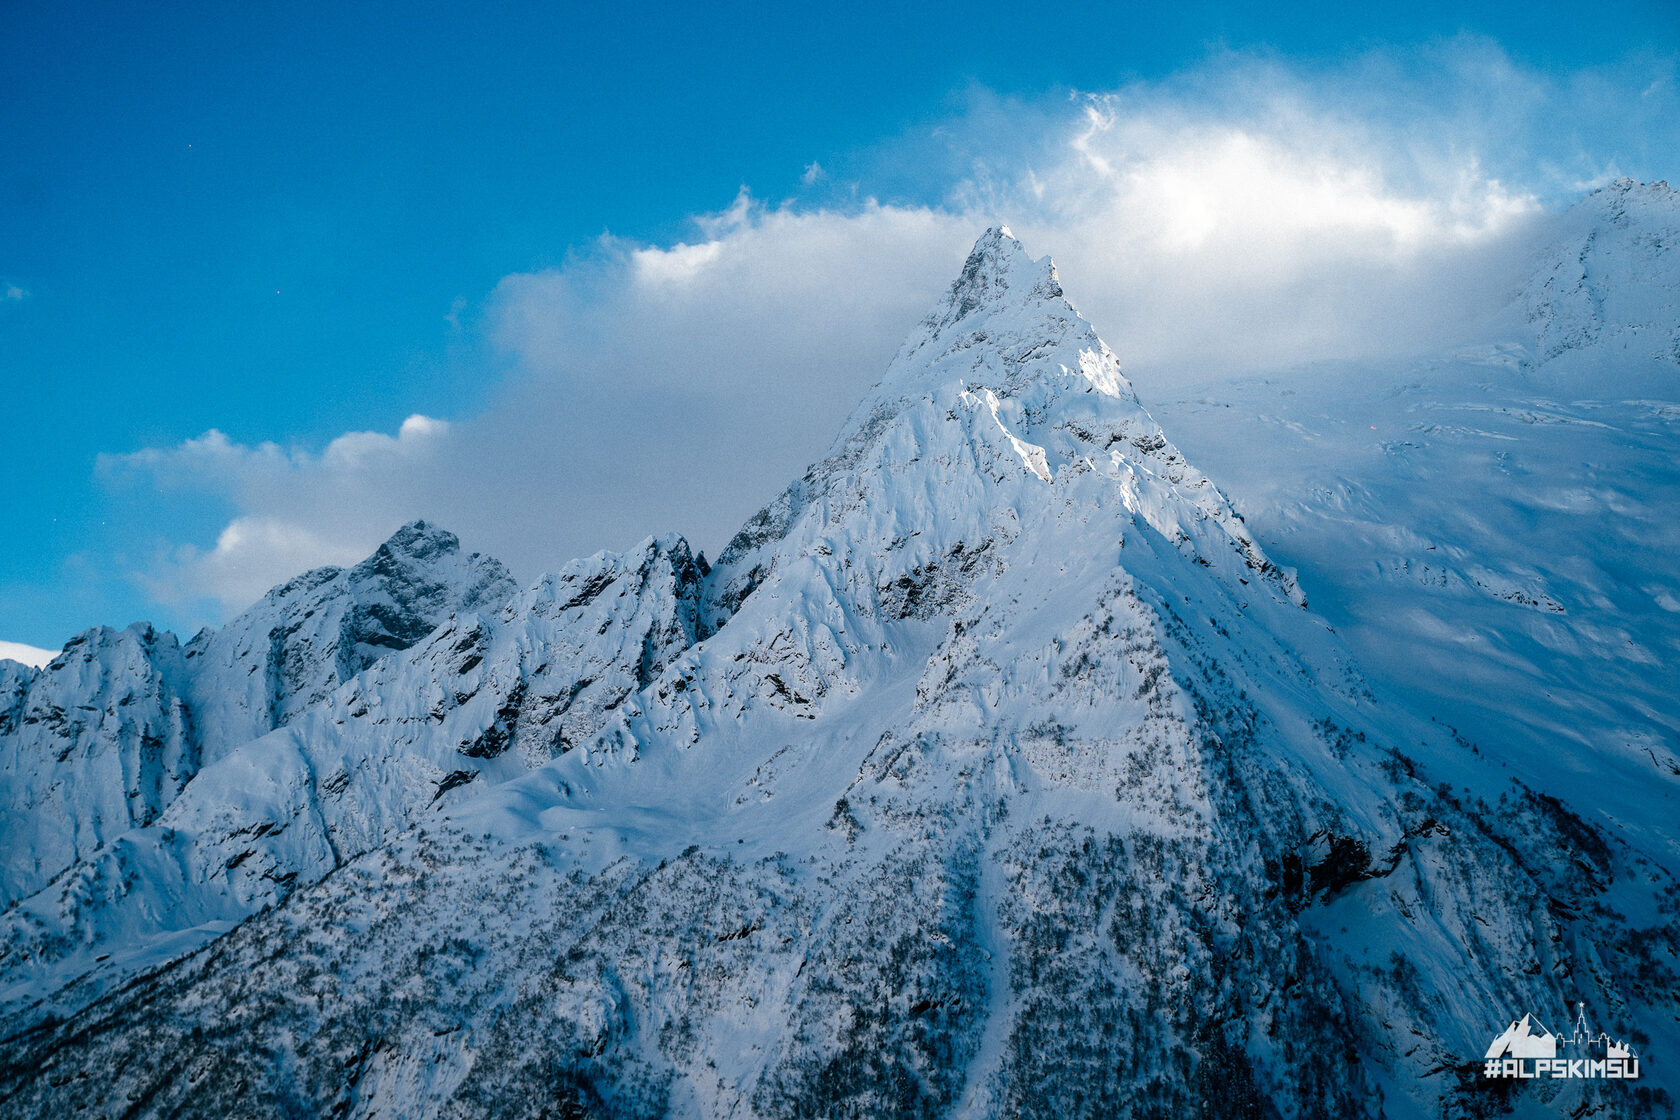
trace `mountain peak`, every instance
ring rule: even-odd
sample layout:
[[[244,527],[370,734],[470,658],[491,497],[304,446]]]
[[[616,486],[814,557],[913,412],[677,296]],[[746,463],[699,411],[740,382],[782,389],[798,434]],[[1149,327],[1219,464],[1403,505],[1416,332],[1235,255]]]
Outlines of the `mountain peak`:
[[[417,559],[426,559],[459,551],[459,540],[454,534],[422,519],[416,519],[405,524],[395,531],[375,552],[364,564],[376,562],[380,557],[411,557]]]
[[[1064,298],[1054,264],[1048,256],[1034,261],[1006,225],[988,228],[975,243],[959,275],[940,304],[929,317],[929,326],[944,328],[979,311],[1024,306]]]
[[[504,567],[492,558],[462,551],[458,537],[430,522],[416,519],[400,527],[366,559],[348,568],[316,568],[280,586],[220,630],[201,633],[187,648],[194,669],[188,692],[208,762],[281,725],[390,652],[409,648],[453,614],[498,609],[518,588]]]
[[[996,524],[1015,524],[1041,487],[1049,483],[1059,491],[1052,506],[1061,511],[1087,478],[1101,501],[1113,499],[1121,522],[1142,524],[1206,566],[1218,564],[1233,586],[1245,588],[1256,571],[1272,584],[1279,598],[1305,605],[1292,580],[1264,557],[1221,492],[1185,461],[1134,395],[1115,355],[1065,297],[1050,257],[1033,260],[1008,229],[997,225],[980,236],[952,287],[901,348],[889,369],[850,417],[828,454],[746,524],[718,558],[718,604],[724,617],[736,610],[762,579],[778,548],[792,555],[826,546],[838,516],[829,514],[800,530],[799,522],[814,502],[829,510],[864,509],[891,511],[892,527],[860,530],[857,538],[907,541],[937,519],[944,541],[979,547],[996,535]],[[950,470],[918,488],[903,482],[925,461]],[[966,501],[942,500],[937,511],[927,507],[927,496],[960,494]],[[917,547],[932,547],[931,533]]]
[[[990,388],[1006,398],[1030,386],[1076,371],[1077,388],[1093,387],[1107,395],[1134,399],[1116,358],[1066,297],[1051,257],[1032,258],[1006,225],[987,228],[969,253],[956,280],[910,336],[874,393],[865,400],[858,413],[866,417],[880,410],[883,398],[917,397],[939,384]]]

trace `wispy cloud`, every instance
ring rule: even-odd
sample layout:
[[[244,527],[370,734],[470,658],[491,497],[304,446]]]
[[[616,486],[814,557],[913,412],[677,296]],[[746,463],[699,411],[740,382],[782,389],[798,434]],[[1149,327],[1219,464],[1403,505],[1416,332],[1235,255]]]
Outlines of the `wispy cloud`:
[[[174,447],[101,457],[100,471],[114,485],[144,481],[132,490],[189,490],[217,497],[243,512],[225,526],[211,549],[185,543],[164,550],[138,578],[152,599],[167,606],[213,599],[228,614],[251,604],[272,586],[312,566],[350,563],[363,557],[404,520],[402,509],[423,500],[427,489],[447,476],[450,424],[416,414],[404,421],[396,435],[356,431],[338,437],[318,452],[273,444],[243,445],[214,430]]]
[[[348,565],[361,559],[372,549],[365,526],[344,534],[319,533],[315,527],[266,516],[239,516],[222,529],[213,548],[203,552],[191,543],[181,545],[150,572],[142,573],[141,581],[156,602],[173,605],[208,597],[217,600],[228,613],[234,613],[257,600],[272,587],[308,569],[328,565]]]
[[[61,651],[42,649],[20,643],[0,640],[0,660],[11,660],[38,668],[43,667]]]

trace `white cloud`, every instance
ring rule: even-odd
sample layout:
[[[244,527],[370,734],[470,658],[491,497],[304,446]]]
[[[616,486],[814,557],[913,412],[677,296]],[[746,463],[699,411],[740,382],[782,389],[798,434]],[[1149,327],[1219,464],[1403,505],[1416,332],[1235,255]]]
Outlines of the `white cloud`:
[[[215,428],[174,448],[152,448],[129,454],[101,456],[101,468],[107,471],[142,469],[162,483],[198,485],[240,500],[277,500],[294,487],[298,475],[315,475],[334,485],[368,486],[372,476],[384,476],[381,481],[393,480],[416,462],[425,459],[451,428],[447,422],[415,414],[405,419],[395,437],[372,431],[349,432],[334,439],[318,454],[299,447],[284,448],[270,441],[252,447],[234,442]]]
[[[308,526],[262,516],[237,517],[220,532],[213,550],[201,551],[191,544],[181,545],[168,560],[142,580],[155,600],[171,605],[204,597],[216,598],[230,614],[256,601],[272,587],[308,569],[325,565],[349,565],[365,557],[379,541],[376,534],[365,547],[346,538],[323,535]]]
[[[743,193],[724,213],[705,219],[706,242],[641,247],[603,238],[588,258],[546,271],[503,279],[490,301],[495,341],[532,378],[560,384],[630,384],[705,394],[780,383],[785,391],[824,396],[836,377],[845,383],[842,405],[856,397],[859,358],[878,375],[902,335],[954,276],[975,230],[973,216],[868,203],[850,212],[764,207]],[[834,368],[836,352],[846,368]]]
[[[647,249],[633,250],[631,254],[633,269],[639,282],[652,285],[679,284],[695,280],[709,266],[721,257],[724,247],[723,242],[715,240],[693,245],[679,243],[667,249]]]
[[[15,283],[0,281],[0,303],[20,302],[28,298],[30,292]]]
[[[59,654],[58,650],[46,650],[20,643],[0,640],[0,660],[11,660],[38,668],[43,667]]]
[[[116,484],[141,480],[165,490],[191,490],[220,497],[242,512],[223,528],[211,549],[185,544],[166,549],[138,579],[157,602],[172,605],[211,599],[229,614],[250,605],[273,585],[314,566],[351,563],[365,556],[405,519],[402,509],[422,499],[426,489],[447,476],[450,424],[415,414],[406,419],[395,436],[366,431],[341,434],[318,453],[273,444],[242,445],[215,429],[172,448],[101,457],[101,472]]]
[[[215,431],[177,447],[113,460],[114,473],[221,496],[236,512],[215,547],[170,550],[149,575],[159,596],[211,593],[232,609],[301,567],[362,556],[403,519],[428,516],[529,576],[578,555],[675,528],[714,552],[733,528],[818,454],[907,332],[952,279],[970,242],[986,225],[1007,221],[1035,254],[1055,255],[1070,295],[1119,353],[1145,401],[1230,372],[1320,358],[1440,347],[1510,295],[1518,236],[1549,206],[1614,167],[1645,175],[1680,148],[1674,89],[1630,69],[1547,79],[1519,68],[1488,42],[1461,39],[1406,56],[1379,52],[1310,74],[1258,56],[1226,56],[1165,82],[1036,102],[977,95],[965,111],[858,159],[859,168],[807,169],[814,197],[843,179],[869,185],[873,168],[926,175],[919,202],[760,203],[744,188],[724,209],[695,217],[695,238],[660,246],[606,237],[574,251],[559,268],[506,277],[485,302],[492,365],[513,370],[488,408],[450,423],[412,417],[395,436],[351,432],[319,450],[236,445]]]
[[[1486,281],[1502,260],[1487,250],[1542,209],[1537,198],[1484,173],[1476,154],[1397,177],[1383,171],[1384,150],[1331,118],[1296,107],[1286,114],[1287,129],[1252,120],[1185,120],[1178,111],[1143,112],[1119,94],[1087,99],[1082,124],[1059,165],[1037,167],[1021,189],[991,183],[984,197],[993,206],[1013,204],[1015,229],[1032,245],[1053,251],[1075,300],[1146,383],[1151,371],[1200,381],[1238,366],[1260,366],[1434,345],[1468,310],[1489,311],[1506,293]]]

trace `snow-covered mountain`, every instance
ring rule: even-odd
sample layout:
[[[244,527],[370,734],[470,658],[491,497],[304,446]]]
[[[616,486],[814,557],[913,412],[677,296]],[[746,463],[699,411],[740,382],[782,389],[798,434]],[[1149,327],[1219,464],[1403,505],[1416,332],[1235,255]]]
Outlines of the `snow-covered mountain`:
[[[423,611],[387,584],[401,648],[340,672],[342,650],[378,646],[333,623],[337,644],[298,643],[279,706],[231,669],[223,708],[208,676],[144,693],[149,711],[218,711],[226,732],[151,817],[137,816],[0,917],[1,1114],[476,1116],[1486,1115],[1512,1103],[1512,1086],[1482,1081],[1479,1060],[1516,1006],[1557,1022],[1585,1000],[1653,1055],[1680,1053],[1680,888],[1663,837],[1606,816],[1593,796],[1555,797],[1534,786],[1516,753],[1483,748],[1434,719],[1411,682],[1368,677],[1210,478],[1189,463],[1139,403],[1113,354],[1066,300],[1054,270],[1000,229],[989,231],[823,459],[745,526],[711,568],[676,537],[577,562],[509,597],[495,578],[443,580]],[[1656,1058],[1641,1083],[1543,1082],[1516,1089],[1520,1108],[1643,1115],[1673,1107]],[[216,666],[257,664],[249,639],[192,642]],[[8,667],[0,702],[23,711],[38,682]],[[1590,745],[1572,758],[1577,775],[1615,774]]]
[[[213,761],[234,748],[280,726],[392,651],[407,649],[457,612],[495,610],[517,589],[500,563],[476,553],[463,554],[453,534],[418,521],[400,529],[367,559],[345,570],[321,567],[272,590],[264,599],[222,629],[202,631],[183,651],[192,670],[187,694],[206,761]]]
[[[1556,220],[1515,291],[1509,314],[1476,343],[1424,360],[1272,371],[1213,386],[1183,399],[1164,386],[1156,409],[1195,458],[1223,480],[1249,524],[1275,555],[1297,568],[1319,609],[1348,641],[1365,671],[1518,772],[1527,785],[1574,804],[1597,827],[1632,836],[1673,875],[1680,872],[1680,589],[1680,363],[1671,346],[1680,324],[1680,191],[1623,180],[1594,193]]]
[[[58,874],[133,827],[151,824],[198,770],[199,750],[183,696],[186,663],[174,635],[140,622],[121,631],[102,626],[76,636],[44,670],[27,669],[14,662],[0,662],[0,794],[0,833],[5,857],[0,865],[0,903],[9,903],[40,888]]]
[[[1534,331],[1533,362],[1540,365],[1572,353],[1595,349],[1594,364],[1616,353],[1680,366],[1680,287],[1674,249],[1680,245],[1680,206],[1667,183],[1642,184],[1623,178],[1597,191],[1565,216],[1556,241],[1541,252],[1540,264],[1517,302]]]
[[[42,671],[0,661],[0,905],[30,895],[130,830],[156,823],[201,768],[287,721],[392,650],[403,650],[456,612],[499,606],[516,588],[499,562],[475,554],[463,555],[453,535],[419,521],[398,531],[367,560],[347,570],[319,568],[286,583],[220,630],[200,632],[183,650],[173,635],[140,623],[120,631],[100,627],[79,635]]]

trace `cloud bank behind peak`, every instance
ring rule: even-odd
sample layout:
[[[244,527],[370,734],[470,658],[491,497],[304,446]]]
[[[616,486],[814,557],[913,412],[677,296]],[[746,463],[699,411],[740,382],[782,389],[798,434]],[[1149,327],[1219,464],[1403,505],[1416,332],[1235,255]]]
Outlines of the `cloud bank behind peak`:
[[[190,604],[207,618],[235,610],[304,566],[356,559],[409,517],[433,518],[528,577],[577,555],[676,528],[708,551],[817,456],[987,226],[1006,221],[1034,254],[1053,254],[1069,295],[1120,356],[1144,400],[1240,372],[1281,369],[1322,358],[1404,356],[1470,337],[1508,302],[1551,215],[1589,188],[1619,174],[1659,178],[1680,146],[1674,59],[1634,58],[1614,69],[1557,76],[1523,69],[1489,41],[1461,38],[1406,52],[1378,51],[1314,68],[1259,54],[1224,54],[1167,81],[1024,100],[973,89],[958,109],[862,152],[813,154],[801,197],[767,202],[745,188],[724,206],[693,216],[690,236],[662,245],[607,236],[572,250],[559,267],[505,277],[476,310],[482,361],[503,378],[488,408],[444,421],[412,416],[397,434],[347,433],[320,450],[238,444],[217,433],[107,462],[113,487],[211,494],[233,511],[214,544],[161,540],[138,576],[157,603]]]

